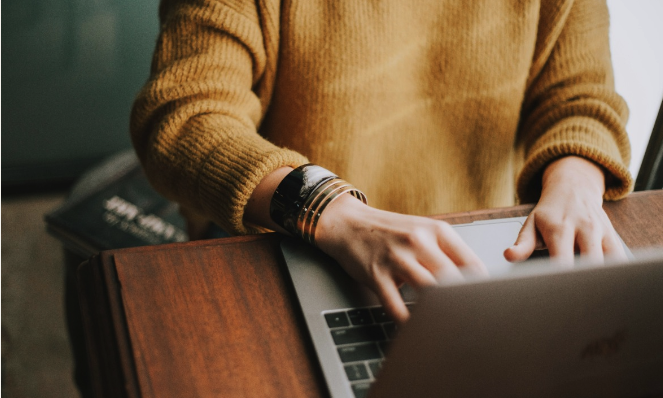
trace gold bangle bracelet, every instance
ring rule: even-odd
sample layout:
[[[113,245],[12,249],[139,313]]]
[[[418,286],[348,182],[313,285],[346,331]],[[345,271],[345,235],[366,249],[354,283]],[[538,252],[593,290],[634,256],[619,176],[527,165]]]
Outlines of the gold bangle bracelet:
[[[303,224],[305,217],[310,211],[310,210],[318,205],[320,201],[319,199],[321,194],[327,189],[331,186],[336,185],[343,182],[343,180],[335,178],[321,184],[313,191],[309,195],[302,206],[298,215],[297,224],[298,228]]]
[[[315,197],[310,206],[305,213],[300,214],[301,223],[298,222],[298,228],[303,240],[310,243],[310,238],[311,220],[322,202],[323,203],[329,195],[338,190],[351,185],[345,181],[340,179],[336,179],[327,184],[322,186],[310,195]]]
[[[325,190],[334,185],[339,184],[342,180],[337,179],[333,179],[322,184],[309,194],[301,208],[298,214],[296,224],[297,230],[300,235],[303,227],[306,215],[310,212],[312,208],[317,207],[320,201],[320,196]]]
[[[308,226],[310,230],[307,235],[305,241],[308,241],[310,244],[315,245],[315,234],[318,222],[322,214],[326,207],[343,194],[350,193],[356,198],[360,200],[365,204],[367,204],[366,196],[360,191],[350,184],[336,190],[335,190],[325,197],[324,202],[317,208],[313,214],[313,218],[309,226]]]

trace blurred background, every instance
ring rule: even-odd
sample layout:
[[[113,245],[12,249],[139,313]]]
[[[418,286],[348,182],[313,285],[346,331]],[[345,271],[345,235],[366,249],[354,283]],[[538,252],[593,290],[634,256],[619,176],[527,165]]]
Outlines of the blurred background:
[[[100,159],[130,146],[127,130],[127,118],[134,95],[146,78],[158,28],[156,13],[159,0],[10,0],[2,3],[2,98],[3,118],[2,185],[6,194],[21,187],[67,184]]]
[[[45,232],[44,214],[62,203],[76,178],[102,159],[130,146],[128,131],[128,117],[134,96],[146,80],[158,30],[157,0],[3,0],[2,5],[2,268],[2,396],[15,398],[28,397],[77,397],[72,378],[72,358],[64,320],[64,255],[61,243]]]
[[[158,0],[7,0],[2,3],[2,272],[2,397],[72,397],[77,395],[71,376],[72,361],[64,321],[63,297],[64,259],[61,243],[46,233],[43,215],[62,203],[75,180],[93,165],[119,151],[129,148],[128,119],[133,98],[146,79],[158,29],[157,12]],[[636,177],[663,97],[663,27],[663,0],[608,0],[611,16],[611,41],[617,90],[628,102],[631,114],[627,129],[631,138],[633,154],[631,170]]]

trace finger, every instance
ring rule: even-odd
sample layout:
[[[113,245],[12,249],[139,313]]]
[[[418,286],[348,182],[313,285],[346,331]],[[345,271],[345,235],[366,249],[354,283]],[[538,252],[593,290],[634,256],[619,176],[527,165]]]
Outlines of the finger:
[[[590,228],[592,229],[578,231],[576,240],[581,256],[595,262],[603,262],[603,243],[602,245],[603,235],[595,228]]]
[[[429,286],[433,286],[438,284],[434,275],[431,270],[413,259],[413,260],[401,263],[398,272],[397,279],[402,279],[411,286],[415,288],[419,288]]]
[[[451,283],[463,281],[465,279],[463,275],[462,270],[453,264],[446,264],[439,272],[436,276],[438,283]],[[482,270],[480,274],[473,271],[472,272],[478,275],[488,275],[487,269],[484,274]],[[469,267],[465,269],[470,270]]]
[[[409,316],[409,312],[403,301],[399,290],[394,281],[388,278],[384,278],[383,280],[377,281],[374,290],[388,315],[398,323],[402,324],[408,320]]]
[[[481,260],[453,228],[448,223],[440,223],[437,232],[437,238],[439,247],[442,251],[438,255],[449,259],[444,262],[440,257],[439,261],[448,267],[450,262],[454,265],[462,268],[465,272],[476,275],[487,276],[488,270]],[[451,272],[450,269],[445,272]]]
[[[434,269],[432,274],[436,280],[436,282],[444,282],[446,283],[460,281],[464,279],[461,271],[449,257],[438,248],[436,250],[432,250],[425,253],[421,253],[419,259],[423,266],[429,269]],[[430,264],[435,264],[434,266]]]
[[[531,255],[537,246],[537,234],[535,222],[535,216],[532,212],[527,218],[521,229],[514,245],[506,249],[504,254],[505,259],[510,262],[519,262],[527,260]]]
[[[575,231],[573,228],[566,226],[562,226],[551,230],[547,230],[541,231],[543,239],[548,247],[550,258],[561,264],[570,265],[574,264]]]
[[[603,237],[602,246],[603,251],[606,258],[618,260],[627,260],[628,258],[620,238],[618,237],[617,233],[613,229]]]

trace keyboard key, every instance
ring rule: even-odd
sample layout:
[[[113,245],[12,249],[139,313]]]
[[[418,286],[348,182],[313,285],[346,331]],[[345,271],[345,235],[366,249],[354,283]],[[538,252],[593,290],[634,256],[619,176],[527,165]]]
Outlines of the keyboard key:
[[[370,313],[369,309],[356,309],[348,311],[349,318],[353,325],[365,325],[373,323]]]
[[[347,365],[344,367],[348,378],[351,381],[370,379],[366,366],[362,363],[357,364]]]
[[[367,326],[364,326],[352,328],[333,330],[331,332],[333,339],[336,345],[342,345],[347,344],[386,340],[385,334],[379,325],[371,325]]]
[[[350,326],[349,321],[345,311],[341,311],[343,312],[328,313],[324,315],[329,328],[343,327]]]
[[[370,388],[371,384],[369,383],[356,383],[358,384],[353,384],[352,387],[354,394],[356,398],[364,398],[368,396],[368,392]]]
[[[373,308],[372,307],[371,312],[376,323],[379,323],[392,322],[391,318],[389,317],[383,307],[376,307],[378,308]]]
[[[376,377],[382,366],[383,360],[380,360],[376,361],[372,361],[368,363],[369,367],[374,378]]]
[[[397,332],[397,326],[395,323],[391,322],[390,323],[386,323],[382,325],[386,334],[386,335],[389,340],[393,340],[396,336]]]
[[[376,344],[372,343],[370,344],[364,344],[351,346],[341,347],[337,349],[342,362],[346,363],[367,360],[378,359],[383,358]]]

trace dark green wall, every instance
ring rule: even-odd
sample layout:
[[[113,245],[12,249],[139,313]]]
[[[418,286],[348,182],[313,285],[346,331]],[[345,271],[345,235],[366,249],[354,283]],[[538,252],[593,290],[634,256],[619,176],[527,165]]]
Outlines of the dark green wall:
[[[28,183],[40,184],[56,180],[71,180],[97,160],[130,146],[128,131],[128,119],[133,98],[148,76],[150,61],[158,29],[157,0],[2,0],[2,187]]]

